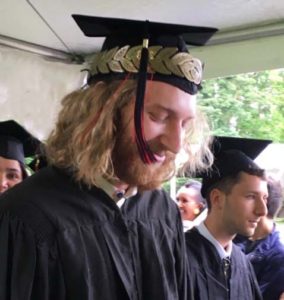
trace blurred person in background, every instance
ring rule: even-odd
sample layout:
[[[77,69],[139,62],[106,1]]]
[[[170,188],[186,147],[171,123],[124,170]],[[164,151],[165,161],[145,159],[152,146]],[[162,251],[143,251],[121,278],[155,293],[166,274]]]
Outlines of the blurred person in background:
[[[197,225],[201,222],[206,218],[207,210],[206,200],[202,196],[200,191],[201,189],[201,183],[196,180],[190,180],[181,187],[178,191],[176,195],[176,200],[182,216],[184,231],[191,229],[193,226]]]

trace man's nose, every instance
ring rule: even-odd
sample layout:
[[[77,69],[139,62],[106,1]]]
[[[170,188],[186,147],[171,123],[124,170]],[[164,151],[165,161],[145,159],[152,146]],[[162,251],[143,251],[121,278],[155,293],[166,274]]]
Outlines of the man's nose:
[[[180,124],[179,123],[175,123],[170,126],[168,126],[166,133],[163,135],[162,140],[163,145],[167,148],[167,150],[175,154],[177,154],[180,150],[182,146],[182,142],[184,134],[184,130]]]
[[[255,213],[259,216],[264,216],[266,215],[268,211],[267,210],[267,206],[266,202],[263,198],[259,198],[256,203]]]

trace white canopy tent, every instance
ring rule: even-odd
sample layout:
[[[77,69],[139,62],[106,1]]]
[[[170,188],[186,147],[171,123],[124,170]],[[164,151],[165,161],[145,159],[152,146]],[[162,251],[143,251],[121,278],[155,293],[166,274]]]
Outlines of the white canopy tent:
[[[284,0],[236,0],[232,1],[224,0],[120,0],[118,4],[117,0],[84,0],[80,1],[72,0],[51,1],[39,0],[1,0],[0,9],[0,120],[13,118],[17,120],[40,138],[45,138],[52,126],[58,110],[60,101],[63,95],[80,86],[83,81],[82,67],[69,59],[76,54],[85,54],[100,48],[103,38],[86,38],[70,16],[75,13],[79,14],[153,21],[159,22],[218,27],[219,31],[205,47],[193,47],[189,50],[206,63],[204,78],[212,78],[253,71],[280,68],[284,68]]]
[[[0,120],[16,119],[39,138],[44,139],[52,128],[58,111],[61,98],[67,93],[81,85],[83,81],[82,67],[69,59],[75,55],[92,52],[101,46],[103,38],[86,38],[70,16],[74,13],[78,14],[131,19],[202,26],[210,26],[219,28],[219,32],[211,39],[207,46],[190,48],[190,52],[206,63],[204,78],[212,78],[260,70],[284,68],[284,0],[278,0],[161,0],[104,0],[63,0],[59,1],[29,0],[24,1],[12,0],[1,0],[0,10]],[[269,164],[266,158],[260,158],[260,163],[265,162],[264,167],[271,169],[271,159]]]
[[[76,54],[87,53],[99,48],[103,40],[102,38],[89,38],[84,36],[71,17],[74,13],[79,14],[132,19],[191,25],[209,26],[216,27],[220,30],[212,39],[206,47],[192,49],[193,54],[198,51],[198,55],[207,63],[207,70],[205,76],[209,78],[259,70],[284,67],[284,2],[280,0],[236,0],[232,1],[224,0],[179,0],[175,1],[167,0],[119,0],[119,6],[116,0],[103,1],[99,0],[64,0],[58,1],[30,0],[22,1],[12,0],[1,0],[0,13],[0,44],[4,44],[42,54],[64,59],[68,58],[71,53]]]

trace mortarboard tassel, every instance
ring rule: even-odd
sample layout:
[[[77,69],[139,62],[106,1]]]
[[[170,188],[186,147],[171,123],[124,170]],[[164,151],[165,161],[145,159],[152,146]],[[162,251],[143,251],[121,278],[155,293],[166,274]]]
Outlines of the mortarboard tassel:
[[[136,138],[136,142],[140,156],[142,160],[145,164],[150,164],[156,161],[155,157],[153,153],[150,149],[146,141],[145,140],[143,128],[144,128],[143,123],[144,104],[144,100],[146,85],[147,76],[148,56],[149,56],[148,49],[148,44],[149,40],[144,38],[143,42],[143,46],[141,52],[141,56],[137,86],[136,97],[134,117],[135,128]]]

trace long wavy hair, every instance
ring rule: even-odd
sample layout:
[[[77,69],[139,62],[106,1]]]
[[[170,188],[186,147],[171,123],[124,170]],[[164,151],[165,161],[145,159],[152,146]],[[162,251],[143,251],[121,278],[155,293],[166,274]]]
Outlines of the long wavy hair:
[[[62,101],[62,108],[59,114],[55,128],[51,133],[46,142],[46,153],[49,163],[60,168],[72,170],[76,180],[80,182],[83,182],[89,186],[95,185],[97,176],[103,175],[109,177],[114,175],[112,156],[117,137],[120,133],[117,130],[119,122],[122,117],[121,112],[126,105],[135,98],[136,86],[136,80],[123,80],[125,81],[100,82],[83,88],[73,92],[65,97]],[[213,159],[209,147],[209,127],[203,115],[198,113],[187,129],[184,144],[184,149],[188,155],[188,159],[186,163],[187,169],[194,173],[197,170],[208,168],[212,163]],[[195,146],[200,145],[197,152]]]

